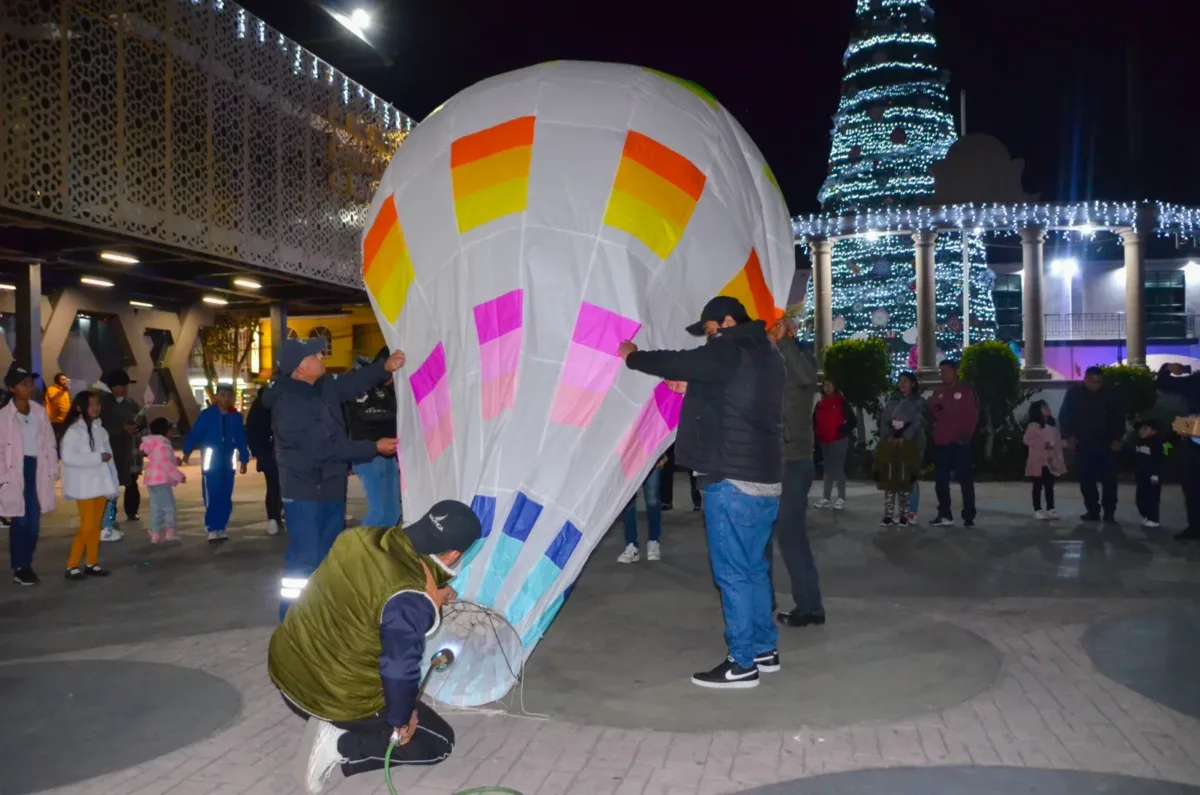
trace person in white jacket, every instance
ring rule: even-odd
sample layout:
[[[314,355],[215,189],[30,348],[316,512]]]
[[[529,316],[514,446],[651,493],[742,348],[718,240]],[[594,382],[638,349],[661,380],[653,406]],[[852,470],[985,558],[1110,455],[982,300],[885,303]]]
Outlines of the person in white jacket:
[[[9,530],[10,554],[14,582],[20,586],[38,585],[39,579],[32,567],[39,534],[41,515],[55,509],[55,482],[58,472],[55,437],[48,415],[41,405],[32,400],[38,374],[32,373],[13,361],[4,380],[12,395],[11,401],[0,410],[0,516],[12,518]]]
[[[119,483],[108,434],[98,420],[101,408],[98,396],[86,391],[78,394],[73,401],[62,441],[62,489],[64,498],[76,501],[80,516],[80,527],[73,541],[67,563],[66,578],[80,581],[90,576],[106,576],[110,573],[98,565],[101,525],[107,501],[115,498],[119,491]],[[86,551],[86,565],[80,565]]]

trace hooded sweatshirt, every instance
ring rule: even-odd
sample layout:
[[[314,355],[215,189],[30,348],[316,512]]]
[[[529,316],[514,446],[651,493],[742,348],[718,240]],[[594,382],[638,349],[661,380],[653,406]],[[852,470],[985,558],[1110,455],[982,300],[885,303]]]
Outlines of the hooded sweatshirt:
[[[979,415],[975,392],[970,385],[961,381],[956,381],[950,384],[942,384],[935,388],[929,400],[929,409],[933,424],[933,443],[938,446],[956,444],[969,442],[975,432],[978,422]]]

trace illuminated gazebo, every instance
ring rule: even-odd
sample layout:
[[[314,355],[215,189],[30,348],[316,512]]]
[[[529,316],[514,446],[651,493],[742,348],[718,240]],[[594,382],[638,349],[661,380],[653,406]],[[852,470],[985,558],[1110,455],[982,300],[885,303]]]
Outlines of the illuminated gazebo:
[[[1124,249],[1127,364],[1138,366],[1146,365],[1146,316],[1144,294],[1146,243],[1151,236],[1200,237],[1200,209],[1159,202],[1089,202],[1085,203],[1011,203],[955,204],[893,208],[843,215],[818,214],[793,218],[793,231],[797,243],[806,245],[812,261],[814,328],[818,359],[832,340],[831,273],[833,243],[842,238],[867,236],[910,235],[914,241],[917,311],[917,339],[919,370],[926,375],[936,370],[934,245],[939,234],[976,235],[1017,234],[1022,241],[1024,376],[1030,380],[1047,380],[1051,375],[1045,364],[1043,297],[1044,266],[1043,247],[1048,232],[1080,232],[1086,234],[1107,231],[1120,236]]]

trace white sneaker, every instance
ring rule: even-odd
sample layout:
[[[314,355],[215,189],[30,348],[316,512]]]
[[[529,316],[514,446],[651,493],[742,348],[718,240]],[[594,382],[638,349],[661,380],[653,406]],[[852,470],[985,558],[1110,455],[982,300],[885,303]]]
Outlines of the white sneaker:
[[[661,552],[660,543],[657,541],[649,541],[647,549],[647,561],[661,561]]]
[[[272,519],[267,522],[267,532],[268,536],[274,536],[278,534],[280,530],[279,525],[277,521]]]
[[[105,528],[101,530],[100,541],[103,542],[116,542],[122,540],[124,535],[122,532],[113,528]]]
[[[1142,527],[1153,528],[1157,528],[1161,526],[1159,522],[1154,521],[1147,518],[1142,521]]]
[[[1042,521],[1049,519],[1048,513],[1044,510],[1039,509],[1034,512],[1034,519]]]
[[[617,560],[618,563],[628,564],[639,561],[640,555],[638,547],[633,544],[628,544]]]
[[[218,542],[222,540],[222,535],[220,531],[211,530],[207,532],[207,540],[210,542]]]
[[[307,724],[297,758],[296,774],[298,780],[308,793],[316,795],[322,791],[336,767],[346,761],[338,749],[338,740],[347,731],[339,729],[327,722],[311,717]]]
[[[832,507],[832,503],[827,499],[822,498],[816,501],[813,506],[816,509],[829,509]]]
[[[1046,512],[1047,519],[1058,519],[1060,514],[1054,509],[1048,509]]]
[[[833,509],[837,511],[844,510],[846,505],[846,501],[842,498],[837,498],[833,503]]]

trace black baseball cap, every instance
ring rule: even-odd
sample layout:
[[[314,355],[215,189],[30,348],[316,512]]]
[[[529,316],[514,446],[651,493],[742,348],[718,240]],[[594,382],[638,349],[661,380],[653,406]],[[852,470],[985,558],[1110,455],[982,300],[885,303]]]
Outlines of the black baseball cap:
[[[106,374],[100,381],[110,388],[123,386],[127,386],[136,382],[131,379],[126,371],[120,370],[114,370]]]
[[[733,297],[721,295],[714,298],[707,302],[701,313],[700,321],[687,327],[688,333],[694,336],[704,336],[704,323],[710,321],[721,323],[726,316],[732,317],[735,322],[739,324],[749,322],[751,319],[741,301]]]
[[[435,504],[422,518],[403,528],[416,552],[426,555],[436,555],[454,551],[465,552],[481,537],[482,531],[479,519],[469,506],[455,500],[444,500]]]
[[[5,376],[5,386],[10,389],[28,378],[38,379],[39,374],[31,372],[24,368],[14,361],[11,364]]]

